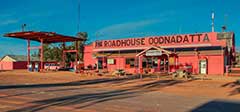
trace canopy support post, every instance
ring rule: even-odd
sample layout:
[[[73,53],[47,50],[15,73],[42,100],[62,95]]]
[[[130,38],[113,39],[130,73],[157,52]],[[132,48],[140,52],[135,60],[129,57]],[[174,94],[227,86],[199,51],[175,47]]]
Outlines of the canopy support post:
[[[78,56],[79,58],[78,53],[79,52],[78,49],[79,45],[78,47],[78,41],[76,41],[75,44],[76,55],[75,60],[76,66],[75,64],[76,68],[75,73],[78,73],[80,70],[78,62]]]
[[[164,56],[164,73],[166,73],[166,58]]]
[[[66,55],[64,51],[65,51],[65,42],[63,42],[62,45],[63,48],[62,53],[62,65],[65,69],[66,66],[65,65],[65,55]]]
[[[27,65],[29,68],[30,62],[30,39],[28,39],[27,42]]]
[[[43,46],[43,39],[40,39],[41,43],[40,51],[41,50],[40,56],[41,70],[40,70],[42,73],[44,68],[43,63],[44,59],[44,55],[43,51],[44,53]]]

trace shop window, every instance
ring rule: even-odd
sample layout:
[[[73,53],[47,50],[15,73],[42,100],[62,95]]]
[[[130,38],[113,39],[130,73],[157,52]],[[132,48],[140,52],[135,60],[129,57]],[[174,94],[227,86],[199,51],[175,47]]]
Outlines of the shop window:
[[[164,59],[161,59],[160,66],[160,70],[164,70],[164,64],[165,66],[165,70],[168,70],[169,63],[168,59],[165,60],[165,64],[164,61]]]
[[[143,68],[147,68],[147,59],[145,58],[143,58],[142,62],[142,66]]]
[[[153,63],[154,59],[150,58],[143,58],[142,65],[143,68],[153,68],[155,65],[157,67],[157,62],[156,60],[156,65],[154,61]]]
[[[164,59],[161,59],[160,66],[160,70],[163,71],[164,69]]]
[[[125,64],[126,68],[134,68],[135,62],[135,58],[126,58],[126,62],[125,60],[126,63]]]
[[[166,60],[166,70],[168,70],[169,62],[170,61]]]
[[[152,68],[153,67],[152,64],[152,58],[147,58],[147,66],[148,68]]]
[[[153,68],[157,68],[158,66],[158,58],[153,58],[153,63],[152,61],[153,67]]]

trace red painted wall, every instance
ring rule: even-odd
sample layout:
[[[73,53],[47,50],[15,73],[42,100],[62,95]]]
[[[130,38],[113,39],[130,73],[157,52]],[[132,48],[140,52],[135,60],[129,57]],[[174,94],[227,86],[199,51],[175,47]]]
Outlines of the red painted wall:
[[[211,74],[218,75],[216,74],[220,75],[218,74],[223,75],[224,73],[224,56],[220,55],[211,55],[213,56],[208,56],[208,73]]]
[[[0,62],[0,70],[13,70],[13,62]]]
[[[199,57],[206,57],[208,65],[207,70],[208,68],[208,74],[215,75],[220,75],[224,74],[224,56],[220,54],[218,55],[202,55]],[[199,61],[202,60],[194,55],[190,55],[192,56],[179,56],[178,61],[180,64],[184,65],[189,64],[187,65],[191,65],[193,66],[192,70],[194,74],[200,73],[199,72]]]
[[[202,59],[199,57],[206,57],[206,58],[208,62],[208,74],[216,75],[220,75],[224,74],[224,56],[220,54],[218,55],[202,55],[198,56],[194,55],[179,55],[178,60],[178,64],[183,65],[190,65],[192,66],[192,70],[194,74],[198,74],[199,72],[199,61]],[[115,64],[107,64],[107,68],[110,72],[111,71],[118,69],[123,69],[130,73],[135,73],[136,71],[136,69],[134,68],[126,68],[125,65],[125,58],[127,57],[114,57],[110,59],[115,59]],[[93,54],[92,48],[91,46],[87,46],[85,47],[87,52],[85,52],[84,57],[84,62],[85,66],[89,65],[89,64],[93,65],[95,64],[97,60],[92,58],[92,52]]]
[[[0,62],[0,70],[8,70],[21,69],[27,69],[27,62]]]
[[[192,68],[193,74],[197,74],[199,70],[198,67],[199,60],[198,57],[195,56],[195,55],[192,55],[188,56],[179,56],[178,59],[178,65],[192,65]]]
[[[91,44],[92,45],[88,45],[84,46],[84,57],[83,62],[84,60],[84,66],[87,67],[89,65],[95,66],[93,65],[96,63],[96,59],[93,58],[93,45]]]
[[[13,62],[13,69],[27,69],[27,62]]]
[[[125,60],[127,58],[123,57],[111,57],[111,59],[115,59],[115,64],[107,64],[107,68],[109,71],[113,71],[117,69],[123,69],[129,73],[135,73],[136,68],[126,68],[125,63],[126,63]],[[128,58],[130,58],[129,56]]]
[[[123,66],[120,66],[119,61],[120,63],[119,59],[121,58],[110,58],[115,60],[115,63],[113,64],[107,64],[107,69],[110,71],[114,71],[112,70],[123,68]]]

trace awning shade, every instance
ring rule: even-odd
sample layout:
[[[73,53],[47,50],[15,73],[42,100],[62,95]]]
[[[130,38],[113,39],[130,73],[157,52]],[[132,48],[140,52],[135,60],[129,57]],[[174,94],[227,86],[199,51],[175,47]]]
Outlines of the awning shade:
[[[16,38],[20,39],[31,40],[40,42],[41,40],[42,39],[43,39],[43,43],[51,43],[66,42],[83,41],[85,40],[81,38],[71,37],[73,36],[67,36],[55,33],[56,32],[40,32],[28,31],[26,32],[20,32],[8,33],[3,36],[7,37]]]

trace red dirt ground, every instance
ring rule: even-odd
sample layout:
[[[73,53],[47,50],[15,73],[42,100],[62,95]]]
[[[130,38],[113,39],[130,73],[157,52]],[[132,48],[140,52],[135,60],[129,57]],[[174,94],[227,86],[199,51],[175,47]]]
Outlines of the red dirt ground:
[[[170,78],[166,76],[162,77],[159,79],[152,77],[148,77],[141,79],[130,76],[128,78],[108,76],[85,76],[81,74],[77,74],[68,72],[35,73],[30,73],[24,70],[14,71],[0,72],[0,110],[3,111],[15,112],[34,111],[80,111],[93,112],[97,111],[112,112],[123,112],[127,111],[136,112],[149,112],[156,111],[157,107],[155,108],[151,102],[154,102],[158,98],[166,102],[173,103],[170,99],[177,96],[176,102],[186,103],[185,97],[193,99],[189,104],[189,108],[193,108],[202,103],[209,100],[217,99],[236,100],[236,99],[240,100],[240,86],[235,82],[237,78],[229,77],[218,77],[214,76],[208,77],[203,80],[200,79],[187,81],[181,80],[174,81]],[[186,108],[175,106],[170,107],[163,103],[157,104],[161,107],[161,112],[173,111],[177,112],[186,111]],[[138,110],[139,105],[142,105],[142,111]],[[127,101],[133,106],[126,105]],[[138,100],[133,100],[135,96]],[[143,102],[137,102],[139,100],[143,100]],[[91,106],[81,106],[86,104]],[[111,95],[108,94],[110,90]]]

